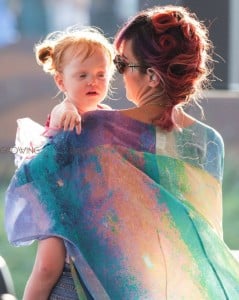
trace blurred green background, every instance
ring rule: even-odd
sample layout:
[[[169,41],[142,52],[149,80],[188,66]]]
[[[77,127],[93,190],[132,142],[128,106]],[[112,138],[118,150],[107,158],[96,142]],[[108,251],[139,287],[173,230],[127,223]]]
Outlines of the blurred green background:
[[[16,118],[29,117],[38,122],[44,124],[48,114],[53,106],[61,100],[55,97],[57,90],[50,76],[46,75],[36,63],[34,58],[33,47],[40,39],[53,30],[61,30],[68,26],[76,24],[100,26],[108,37],[113,37],[119,26],[130,16],[134,14],[137,10],[158,4],[175,4],[176,1],[136,0],[60,0],[0,0],[0,105],[0,254],[6,260],[14,281],[17,298],[21,299],[25,284],[30,273],[33,264],[36,248],[35,244],[28,247],[14,248],[8,243],[4,229],[4,194],[14,171],[13,155],[9,152],[9,148],[13,146],[16,132]],[[238,35],[239,21],[237,14],[239,2],[235,0],[228,1],[215,0],[188,1],[177,1],[192,8],[210,29],[210,36],[214,43],[217,55],[215,59],[219,62],[215,69],[215,74],[219,79],[214,82],[212,91],[205,93],[202,103],[205,113],[205,122],[214,127],[221,133],[225,143],[225,169],[223,185],[223,208],[224,214],[223,223],[225,243],[232,249],[239,249],[239,240],[238,236],[239,226],[239,158],[239,124],[238,120],[239,104],[239,63],[238,59],[239,45]],[[125,94],[122,83],[121,77],[117,76],[114,84],[115,92],[111,101],[106,102],[114,108],[124,108],[130,106],[125,100]],[[191,108],[190,113],[199,118],[199,111]]]

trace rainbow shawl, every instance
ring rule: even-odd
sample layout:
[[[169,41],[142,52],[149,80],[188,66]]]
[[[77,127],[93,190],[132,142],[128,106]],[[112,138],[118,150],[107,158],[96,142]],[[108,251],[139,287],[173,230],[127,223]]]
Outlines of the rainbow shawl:
[[[31,161],[22,165],[16,172],[6,193],[5,225],[9,240],[14,245],[26,245],[35,240],[53,236],[62,237],[69,253],[83,282],[94,299],[130,300],[189,299],[233,299],[239,299],[239,265],[224,242],[222,236],[222,226],[221,187],[224,151],[222,139],[216,131],[200,122],[196,122],[192,125],[179,131],[165,132],[151,125],[134,120],[117,111],[97,111],[86,114],[81,135],[77,135],[73,132],[61,132]]]

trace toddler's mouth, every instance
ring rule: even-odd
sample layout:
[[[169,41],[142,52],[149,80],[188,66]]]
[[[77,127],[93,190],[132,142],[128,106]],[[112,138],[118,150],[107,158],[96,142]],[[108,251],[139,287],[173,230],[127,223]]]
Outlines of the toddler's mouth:
[[[97,92],[93,91],[89,91],[91,92],[87,92],[87,95],[97,95]]]

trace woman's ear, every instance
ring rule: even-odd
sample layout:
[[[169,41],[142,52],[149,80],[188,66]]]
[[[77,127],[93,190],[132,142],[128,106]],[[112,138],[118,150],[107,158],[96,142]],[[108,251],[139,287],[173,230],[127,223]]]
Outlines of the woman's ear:
[[[60,91],[64,93],[65,91],[65,87],[64,85],[63,74],[58,72],[54,75],[54,79],[57,86],[60,90]]]
[[[161,82],[161,78],[157,71],[152,68],[148,68],[147,70],[147,74],[149,79],[149,86],[153,87],[157,87]]]

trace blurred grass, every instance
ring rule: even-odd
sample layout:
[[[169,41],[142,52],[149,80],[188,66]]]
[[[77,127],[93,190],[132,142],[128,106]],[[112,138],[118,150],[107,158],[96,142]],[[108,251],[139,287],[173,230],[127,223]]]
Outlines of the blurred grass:
[[[238,151],[234,151],[236,152],[228,154],[225,158],[225,165],[223,185],[223,223],[224,239],[227,244],[231,249],[235,249],[239,250],[239,236],[238,232],[239,228],[239,174],[239,168]]]

